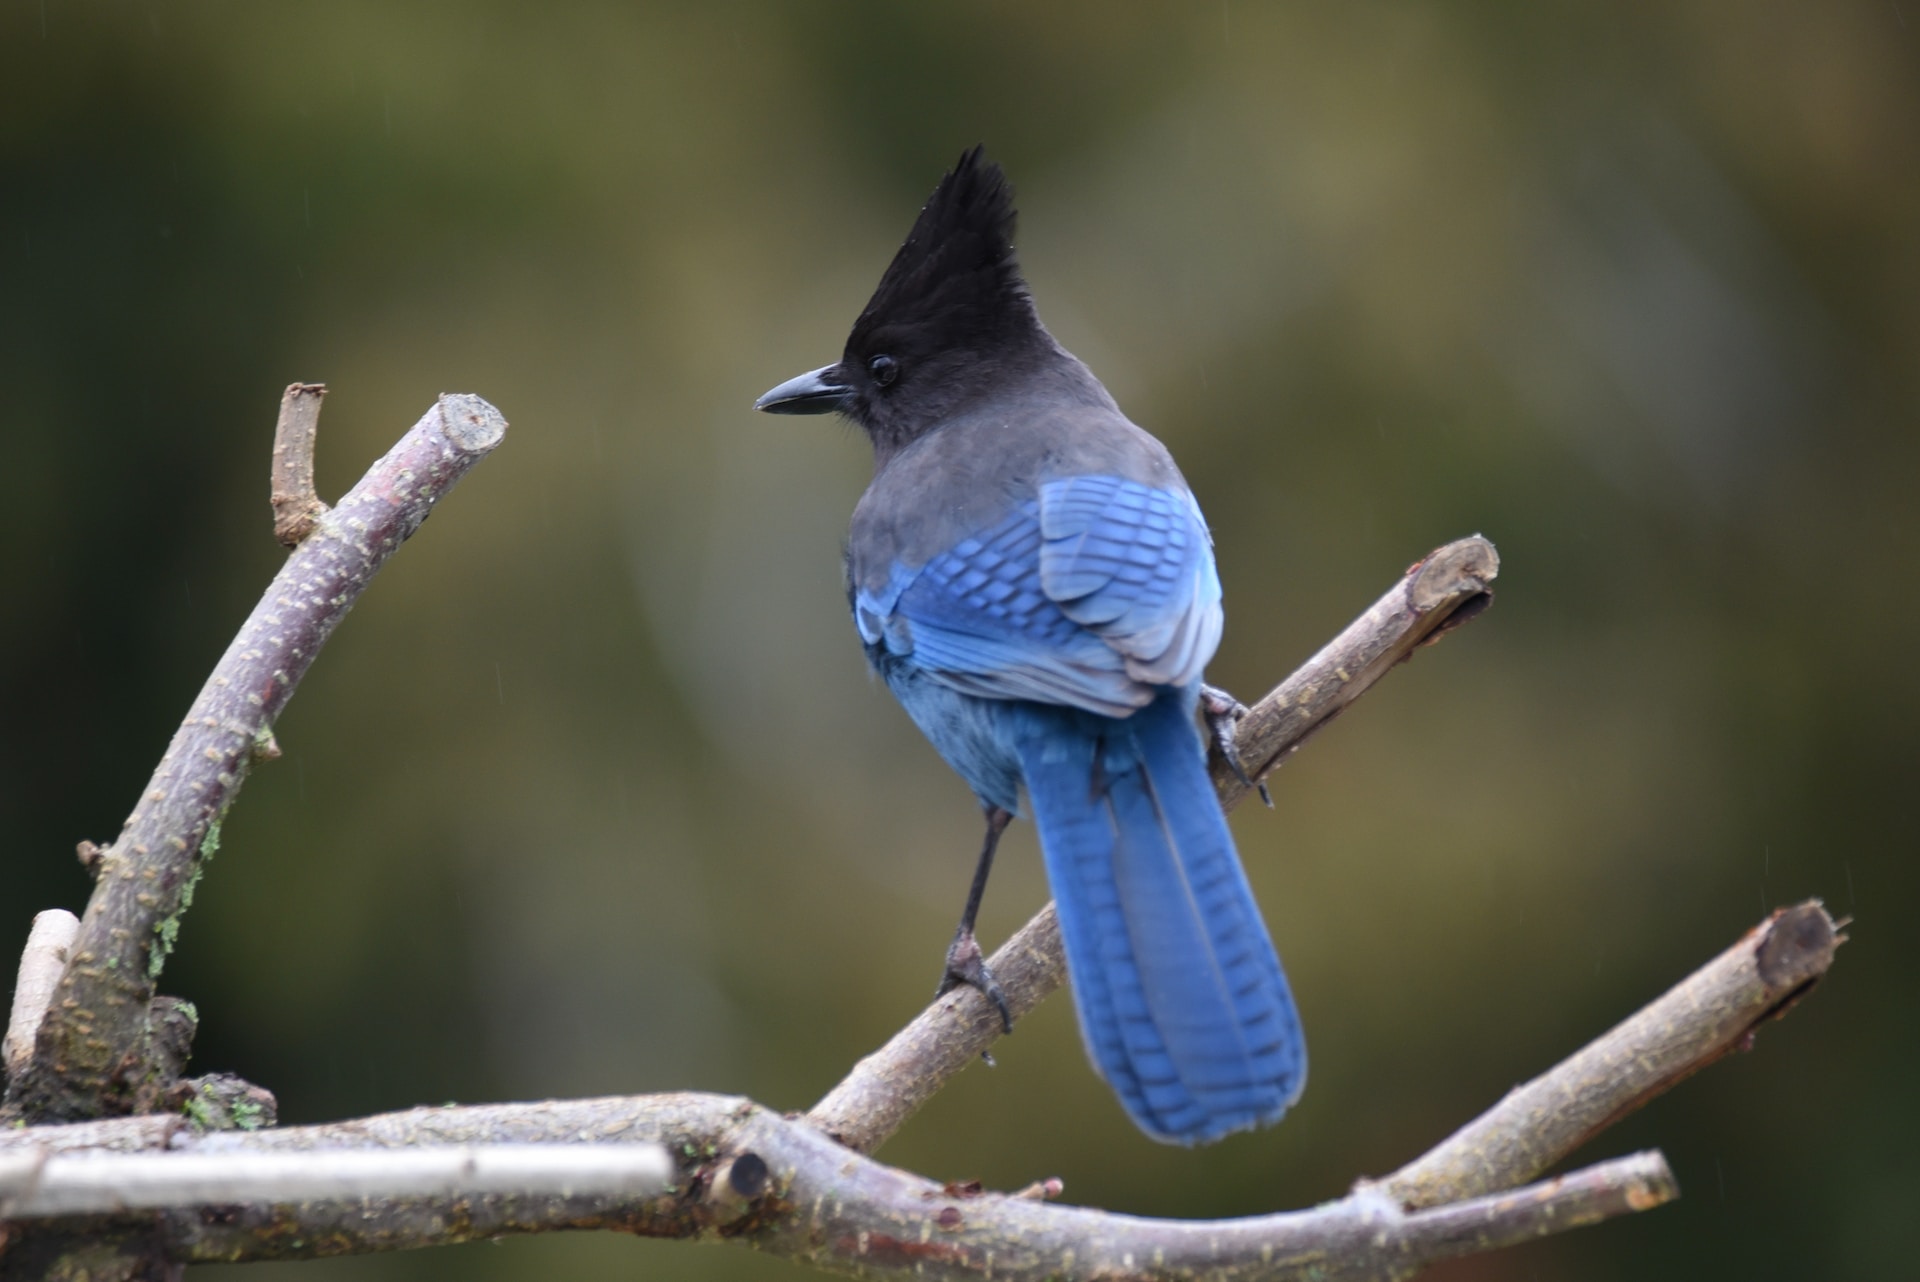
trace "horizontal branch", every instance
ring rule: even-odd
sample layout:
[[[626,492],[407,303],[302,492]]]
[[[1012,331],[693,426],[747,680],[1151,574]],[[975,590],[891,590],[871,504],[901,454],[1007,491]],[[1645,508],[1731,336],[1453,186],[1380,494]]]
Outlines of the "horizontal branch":
[[[464,1191],[437,1197],[233,1204],[207,1215],[191,1207],[162,1210],[149,1223],[171,1258],[188,1261],[300,1258],[442,1244],[514,1233],[596,1228],[687,1239],[739,1238],[768,1251],[846,1273],[944,1277],[1076,1276],[1207,1279],[1399,1276],[1425,1262],[1495,1247],[1663,1204],[1678,1191],[1657,1153],[1610,1161],[1543,1184],[1513,1187],[1660,1090],[1746,1042],[1759,1022],[1782,1013],[1827,969],[1841,938],[1817,903],[1779,911],[1699,972],[1397,1174],[1361,1184],[1349,1198],[1306,1211],[1211,1223],[1147,1220],[936,1184],[847,1151],[811,1125],[742,1099],[692,1093],[469,1107],[423,1108],[328,1125],[197,1135],[177,1119],[145,1118],[0,1131],[0,1156],[70,1145],[77,1131],[93,1146],[169,1145],[175,1152],[298,1154],[480,1144],[659,1144],[674,1158],[673,1188],[653,1199]]]
[[[26,1150],[0,1154],[0,1217],[24,1218],[103,1214],[135,1209],[186,1208],[249,1202],[283,1203],[420,1196],[462,1198],[499,1193],[540,1196],[594,1195],[627,1199],[659,1196],[669,1183],[673,1163],[659,1144],[507,1144],[482,1146],[426,1146],[395,1150],[344,1150],[308,1152],[141,1153],[54,1155]]]
[[[527,1104],[417,1109],[330,1125],[194,1135],[174,1120],[170,1137],[149,1118],[0,1132],[0,1153],[39,1150],[87,1130],[91,1144],[167,1144],[184,1153],[282,1152],[456,1144],[654,1142],[676,1156],[675,1192],[655,1200],[517,1197],[397,1199],[374,1216],[362,1202],[226,1207],[216,1223],[187,1210],[162,1213],[163,1236],[178,1259],[286,1258],[294,1236],[310,1244],[301,1254],[375,1250],[560,1228],[609,1228],[672,1237],[744,1236],[777,1253],[874,1270],[873,1235],[910,1244],[931,1213],[930,1243],[970,1225],[985,1235],[968,1238],[999,1275],[1036,1231],[1097,1233],[1134,1251],[1140,1243],[1113,1225],[1158,1224],[1013,1198],[967,1198],[846,1151],[809,1126],[743,1100],[697,1093]],[[1669,1177],[1642,1162],[1630,1180],[1612,1163],[1540,1188],[1509,1191],[1666,1086],[1742,1044],[1759,1022],[1781,1013],[1829,966],[1840,938],[1817,902],[1780,911],[1681,984],[1393,1176],[1365,1183],[1342,1207],[1258,1218],[1268,1247],[1330,1252],[1344,1247],[1355,1216],[1401,1216],[1427,1252],[1443,1241],[1497,1245],[1511,1232],[1534,1234],[1660,1203],[1675,1195]],[[822,1235],[835,1226],[868,1235],[868,1251],[835,1256]],[[735,1174],[748,1153],[768,1171],[764,1185],[742,1193]],[[1530,1220],[1505,1207],[1515,1198],[1560,1208]],[[1220,1241],[1218,1224],[1193,1226]],[[960,1208],[945,1218],[941,1197]]]
[[[1369,609],[1248,711],[1237,727],[1237,750],[1254,779],[1264,778],[1313,734],[1420,647],[1486,608],[1500,561],[1492,543],[1476,535],[1442,546],[1414,566]],[[1002,1035],[1003,1027],[992,1005],[972,986],[961,986],[942,996],[878,1050],[864,1059],[808,1113],[808,1120],[850,1147],[870,1154],[954,1076],[972,1063]],[[1066,970],[1054,908],[1050,902],[1003,945],[988,962],[1015,1022],[1065,982]],[[1236,806],[1250,790],[1216,754],[1212,775],[1224,806]]]
[[[1430,1261],[1492,1251],[1574,1228],[1589,1226],[1617,1216],[1653,1209],[1679,1197],[1678,1185],[1662,1154],[1650,1151],[1595,1164],[1550,1181],[1522,1186],[1507,1191],[1408,1214],[1408,1220],[1421,1227],[1426,1259]],[[1386,1205],[1397,1210],[1403,1209],[1389,1197]]]
[[[213,671],[162,758],[117,841],[99,855],[96,885],[28,1062],[9,1084],[7,1112],[31,1120],[71,1120],[152,1107],[159,1085],[148,1071],[149,1010],[158,977],[205,859],[217,846],[218,823],[240,787],[252,759],[271,745],[269,730],[319,650],[380,567],[466,471],[500,442],[507,426],[496,410],[475,396],[443,396],[294,551]]]
[[[741,1099],[698,1093],[538,1104],[414,1110],[341,1124],[179,1139],[182,1153],[213,1163],[239,1156],[283,1159],[291,1170],[345,1156],[403,1157],[416,1146],[572,1141],[576,1153],[660,1145],[677,1160],[672,1190],[652,1197],[548,1193],[530,1185],[504,1191],[466,1182],[453,1194],[386,1197],[376,1209],[357,1196],[282,1203],[226,1203],[207,1213],[184,1200],[158,1216],[157,1240],[174,1260],[191,1262],[302,1258],[435,1245],[544,1230],[602,1228],[668,1238],[739,1238],[769,1252],[844,1273],[889,1276],[1038,1279],[1070,1273],[1105,1278],[1263,1279],[1356,1278],[1402,1274],[1434,1260],[1490,1249],[1662,1204],[1678,1192],[1657,1153],[1619,1159],[1534,1187],[1408,1215],[1372,1186],[1311,1210],[1220,1221],[1179,1221],[1134,1217],[939,1184],[847,1152],[813,1128]],[[0,1173],[31,1151],[11,1143],[0,1151]],[[67,1166],[129,1159],[65,1158]],[[156,1165],[182,1160],[170,1153],[145,1158]]]
[[[1652,1098],[1731,1051],[1748,1047],[1760,1024],[1780,1015],[1826,973],[1844,937],[1818,900],[1775,911],[1730,948],[1660,998],[1543,1075],[1511,1090],[1495,1107],[1380,1184],[1403,1206],[1424,1207],[1456,1202],[1531,1179]]]

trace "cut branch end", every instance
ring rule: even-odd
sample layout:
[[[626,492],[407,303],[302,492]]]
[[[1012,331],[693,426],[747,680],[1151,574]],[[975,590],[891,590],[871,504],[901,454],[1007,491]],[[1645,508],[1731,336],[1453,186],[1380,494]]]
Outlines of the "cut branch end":
[[[271,501],[276,539],[290,551],[305,540],[328,507],[316,494],[314,475],[314,457],[318,416],[327,389],[324,384],[293,383],[284,391],[276,427],[271,474]]]

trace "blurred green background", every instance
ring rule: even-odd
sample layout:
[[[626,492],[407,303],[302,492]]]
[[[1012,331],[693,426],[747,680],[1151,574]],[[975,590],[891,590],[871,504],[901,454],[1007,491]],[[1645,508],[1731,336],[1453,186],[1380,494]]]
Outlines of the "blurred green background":
[[[893,1163],[1006,1188],[1058,1174],[1070,1200],[1140,1213],[1219,1217],[1313,1203],[1398,1164],[1718,951],[1772,907],[1815,894],[1857,921],[1830,981],[1782,1026],[1589,1146],[1583,1160],[1659,1145],[1686,1190],[1677,1206],[1435,1272],[1441,1279],[1892,1278],[1920,1251],[1915,829],[1920,430],[1920,10],[1903,0],[1659,5],[275,4],[11,0],[0,19],[0,401],[4,406],[0,955],[14,956],[36,909],[85,903],[75,841],[111,838],[205,674],[280,562],[265,504],[270,426],[285,383],[327,381],[320,488],[336,496],[445,389],[489,397],[514,429],[376,583],[316,665],[234,813],[163,984],[203,1012],[196,1063],[270,1085],[290,1122],[432,1103],[703,1087],[802,1109],[924,1003],[963,895],[978,832],[971,799],[865,671],[839,588],[840,539],[870,460],[847,428],[750,412],[765,387],[829,359],[941,169],[982,139],[1021,189],[1024,261],[1048,324],[1176,454],[1212,520],[1230,610],[1213,678],[1250,699],[1294,666],[1434,544],[1482,530],[1506,558],[1495,610],[1395,676],[1275,778],[1276,811],[1242,810],[1233,824],[1310,1029],[1311,1089],[1283,1127],[1192,1153],[1144,1141],[1083,1062],[1066,1000],[1052,1001],[886,1147]],[[803,1276],[749,1252],[600,1235],[194,1276],[321,1279]],[[982,934],[998,940],[1045,899],[1030,829],[1019,827],[988,900]]]

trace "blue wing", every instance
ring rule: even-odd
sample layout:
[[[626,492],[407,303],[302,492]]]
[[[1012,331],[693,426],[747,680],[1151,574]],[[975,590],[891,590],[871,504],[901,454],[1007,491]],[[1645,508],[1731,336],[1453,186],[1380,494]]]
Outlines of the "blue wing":
[[[1218,643],[1222,624],[1221,593],[1203,520],[1189,495],[1111,476],[1082,476],[1047,482],[993,526],[961,541],[920,568],[896,566],[884,590],[857,592],[854,611],[863,639],[911,662],[937,680],[965,694],[1069,705],[1109,716],[1124,716],[1150,702],[1161,688],[1196,682]]]
[[[1049,483],[1041,488],[1040,515],[1043,540],[1039,567],[1042,589],[1068,617],[1097,634],[1125,658],[1128,675],[1138,682],[1156,686],[1184,686],[1198,679],[1217,648],[1223,624],[1221,593],[1205,524],[1191,496],[1108,476],[1083,476]]]

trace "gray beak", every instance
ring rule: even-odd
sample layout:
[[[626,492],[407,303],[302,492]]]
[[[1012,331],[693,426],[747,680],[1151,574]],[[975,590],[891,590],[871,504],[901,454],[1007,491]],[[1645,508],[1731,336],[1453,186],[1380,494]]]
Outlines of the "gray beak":
[[[757,399],[753,407],[764,412],[783,414],[818,414],[831,412],[842,408],[851,394],[852,389],[839,380],[840,368],[835,364],[795,377],[773,388]]]

